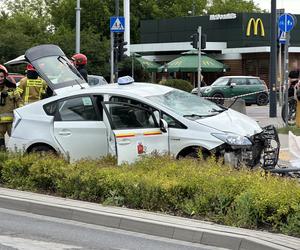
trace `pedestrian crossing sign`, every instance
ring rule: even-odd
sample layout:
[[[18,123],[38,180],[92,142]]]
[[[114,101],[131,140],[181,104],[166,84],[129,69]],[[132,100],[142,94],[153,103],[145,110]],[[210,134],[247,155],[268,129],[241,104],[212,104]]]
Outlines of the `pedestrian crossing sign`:
[[[110,31],[113,32],[124,32],[125,28],[125,18],[121,16],[116,16],[118,17],[110,17]]]

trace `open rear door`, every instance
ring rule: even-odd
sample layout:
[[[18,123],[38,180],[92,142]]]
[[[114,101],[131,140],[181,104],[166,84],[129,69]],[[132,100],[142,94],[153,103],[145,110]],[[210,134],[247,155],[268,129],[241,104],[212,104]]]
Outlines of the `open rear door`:
[[[131,163],[138,159],[144,155],[148,155],[152,153],[156,153],[165,154],[169,152],[168,133],[167,128],[161,128],[155,114],[156,111],[142,107],[120,102],[103,102],[104,108],[110,122],[113,133],[115,137],[116,148],[117,152],[118,164],[126,163]]]
[[[40,76],[44,79],[55,94],[58,94],[62,92],[67,92],[83,88],[88,88],[89,86],[74,66],[69,60],[61,49],[56,45],[48,44],[43,45],[39,45],[31,48],[26,51],[24,55],[18,57],[5,63],[7,65],[13,65],[25,63],[29,63],[33,65]]]

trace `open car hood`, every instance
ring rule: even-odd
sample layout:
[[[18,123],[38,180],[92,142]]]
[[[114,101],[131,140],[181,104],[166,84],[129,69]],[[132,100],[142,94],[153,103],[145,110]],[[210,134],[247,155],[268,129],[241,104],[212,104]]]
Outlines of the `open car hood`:
[[[74,66],[69,60],[64,53],[58,46],[50,44],[46,44],[33,47],[27,50],[24,55],[18,57],[5,63],[5,65],[13,65],[25,63],[29,63],[33,65],[39,74],[47,83],[50,88],[57,94],[68,91],[77,90],[83,88],[88,88],[89,86]]]

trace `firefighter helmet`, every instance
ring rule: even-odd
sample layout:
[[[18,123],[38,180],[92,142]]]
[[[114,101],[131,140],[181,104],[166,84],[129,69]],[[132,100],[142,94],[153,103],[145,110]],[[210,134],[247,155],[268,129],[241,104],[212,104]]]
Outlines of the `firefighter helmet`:
[[[35,71],[35,69],[31,64],[27,64],[26,70],[29,71]]]
[[[5,66],[4,67],[1,63],[0,66],[0,72],[3,72],[5,77],[8,75],[8,71]]]
[[[71,59],[73,60],[75,65],[86,65],[87,63],[87,58],[84,54],[78,53],[74,55],[73,55]]]

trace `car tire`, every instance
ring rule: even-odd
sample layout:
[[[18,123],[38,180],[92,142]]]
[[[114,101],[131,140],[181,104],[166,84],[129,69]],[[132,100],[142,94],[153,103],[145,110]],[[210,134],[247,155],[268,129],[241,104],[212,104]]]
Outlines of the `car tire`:
[[[29,152],[32,153],[49,154],[56,154],[56,151],[51,147],[47,145],[35,145],[37,146],[33,146],[30,150]]]
[[[263,106],[268,104],[268,95],[265,93],[260,93],[257,95],[256,102],[258,106]]]
[[[223,105],[224,103],[224,99],[210,99],[217,104]],[[215,93],[211,96],[214,98],[224,98],[224,95],[221,93]]]

